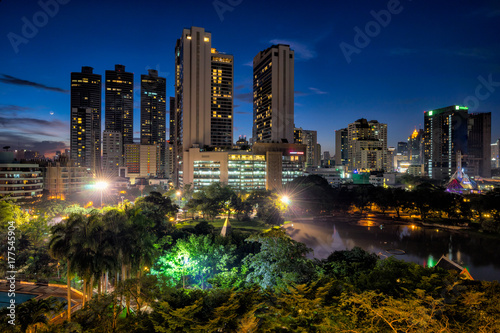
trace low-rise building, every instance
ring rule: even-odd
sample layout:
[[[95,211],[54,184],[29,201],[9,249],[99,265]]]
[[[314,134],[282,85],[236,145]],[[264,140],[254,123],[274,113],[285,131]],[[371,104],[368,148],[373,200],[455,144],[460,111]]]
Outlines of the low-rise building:
[[[43,187],[44,186],[42,172],[38,164],[29,164],[19,163],[14,160],[13,152],[0,152],[0,200],[10,198],[15,198],[13,199],[38,197],[42,195]]]

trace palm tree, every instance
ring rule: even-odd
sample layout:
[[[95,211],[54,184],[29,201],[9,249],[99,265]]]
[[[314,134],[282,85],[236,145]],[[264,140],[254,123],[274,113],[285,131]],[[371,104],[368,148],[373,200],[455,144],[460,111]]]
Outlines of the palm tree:
[[[51,255],[58,260],[66,260],[67,264],[67,287],[68,321],[71,321],[71,279],[72,267],[71,262],[73,258],[75,247],[77,230],[84,224],[85,217],[81,214],[71,214],[68,219],[52,227],[52,236],[49,245]]]
[[[62,309],[62,305],[57,299],[53,297],[48,297],[50,298],[37,300],[32,299],[20,305],[17,311],[18,319],[21,327],[21,331],[31,333],[36,331],[37,326],[43,324],[47,324],[48,320],[47,314],[53,314],[57,313]],[[69,304],[67,308],[70,308]]]

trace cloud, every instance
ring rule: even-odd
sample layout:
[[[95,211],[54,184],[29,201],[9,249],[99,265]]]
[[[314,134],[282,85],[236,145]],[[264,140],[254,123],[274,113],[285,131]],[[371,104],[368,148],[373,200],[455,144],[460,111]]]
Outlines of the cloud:
[[[253,67],[253,60],[250,61],[243,64],[244,66]]]
[[[69,124],[58,120],[52,120],[54,121],[40,119],[30,118],[4,117],[0,117],[0,129],[5,130],[14,130],[21,134],[38,135],[52,137],[60,137],[60,134],[68,132]]]
[[[328,92],[326,92],[314,87],[308,87],[309,90],[305,92],[301,91],[295,91],[294,94],[295,97],[299,97],[313,95],[319,95],[328,94]]]
[[[68,94],[70,90],[66,90],[61,88],[55,87],[51,87],[43,84],[21,79],[8,75],[4,74],[0,74],[0,82],[2,82],[8,84],[27,86],[30,86],[36,88],[63,93]]]
[[[251,92],[247,93],[242,93],[236,94],[236,98],[241,101],[244,102],[248,103],[252,103],[253,105],[253,93]]]
[[[312,91],[313,94],[317,94],[321,95],[324,94],[328,94],[328,93],[317,88],[311,87],[309,87],[309,90]]]
[[[245,88],[245,85],[238,85],[234,88],[237,90],[240,90]]]
[[[233,112],[236,114],[252,114],[252,112],[238,111]]]
[[[15,112],[20,112],[29,110],[32,108],[15,105],[10,105],[0,104],[0,112],[4,111]]]
[[[270,43],[275,44],[283,44],[290,45],[290,47],[295,53],[295,58],[298,60],[309,60],[315,58],[316,58],[317,55],[313,48],[302,43],[291,40],[278,39],[274,39],[269,41]]]
[[[67,148],[69,148],[65,142],[61,141],[56,141],[48,140],[38,141],[29,136],[24,135],[16,132],[2,131],[0,134],[0,146],[11,146],[12,149],[24,149],[28,150],[37,151],[42,155],[49,156],[54,155],[56,151],[63,151]],[[17,143],[23,143],[20,145]]]
[[[0,125],[6,126],[17,125],[26,125],[54,127],[62,127],[69,128],[67,124],[61,121],[57,120],[52,121],[40,119],[32,118],[10,118],[0,117]]]
[[[12,117],[17,117],[18,112],[22,112],[30,110],[33,110],[30,108],[17,105],[4,105],[0,104],[0,115],[4,115]]]

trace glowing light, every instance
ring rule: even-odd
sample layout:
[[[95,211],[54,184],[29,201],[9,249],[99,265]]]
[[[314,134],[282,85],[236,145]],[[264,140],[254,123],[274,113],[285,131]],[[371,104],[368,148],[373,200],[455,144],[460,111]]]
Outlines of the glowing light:
[[[286,196],[282,196],[281,199],[281,200],[284,204],[289,205],[290,203],[290,199],[289,197],[285,195]]]
[[[96,183],[95,186],[96,189],[103,190],[107,188],[108,187],[108,183],[103,181],[100,181]]]

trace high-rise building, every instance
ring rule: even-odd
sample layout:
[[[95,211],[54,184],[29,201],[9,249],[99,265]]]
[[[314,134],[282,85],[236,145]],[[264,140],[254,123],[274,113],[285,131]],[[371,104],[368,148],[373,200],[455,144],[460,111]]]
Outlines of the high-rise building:
[[[342,165],[347,165],[348,163],[348,131],[347,127],[342,129],[338,130],[335,131],[335,165],[339,166]]]
[[[195,147],[203,148],[211,145],[211,63],[211,33],[199,27],[191,27],[191,29],[183,29],[182,36],[177,41],[175,49],[175,122],[174,145],[174,171],[173,180],[175,186],[183,187],[183,171],[185,160],[183,156],[188,154],[190,148]]]
[[[103,173],[110,176],[118,176],[119,168],[123,166],[123,146],[122,139],[123,137],[121,131],[105,130],[103,133]]]
[[[141,75],[141,145],[158,145],[160,148],[159,158],[155,160],[158,164],[156,167],[156,173],[160,176],[165,176],[167,156],[166,155],[166,79],[158,76],[158,72],[150,68],[148,75]]]
[[[497,139],[497,141],[491,144],[491,168],[493,169],[500,168],[500,139]]]
[[[211,146],[224,148],[228,148],[232,146],[233,142],[233,85],[234,80],[233,75],[233,56],[218,52],[213,47],[211,50],[211,85],[210,89],[211,93],[211,136]]]
[[[460,152],[462,156],[467,154],[468,116],[467,107],[456,105],[450,106],[424,112],[424,169],[426,173],[430,178],[440,180],[445,180],[451,177],[456,170],[457,165],[456,160],[457,153]]]
[[[404,155],[402,156],[407,156],[408,154],[408,146],[407,142],[398,142],[397,145],[397,154]]]
[[[135,184],[135,178],[148,178],[157,176],[157,160],[160,155],[160,145],[134,144],[124,145],[124,165],[127,169],[127,177],[131,178],[131,182]]]
[[[303,136],[303,129],[301,128],[294,128],[294,143],[298,144],[302,144]]]
[[[260,52],[254,57],[253,66],[253,142],[273,142],[294,143],[294,51],[287,45],[278,44]]]
[[[122,145],[133,143],[133,86],[134,74],[125,71],[125,66],[116,64],[115,66],[115,70],[106,70],[105,75],[105,129],[108,130],[119,131],[122,135]],[[123,146],[122,148],[122,156],[123,154]]]
[[[176,129],[175,125],[176,121],[175,116],[176,112],[175,111],[175,97],[170,97],[169,110],[169,126],[168,133],[169,131],[168,140],[168,151],[167,158],[168,156],[167,165],[167,176],[172,179],[174,174],[174,151],[175,135]]]
[[[384,171],[388,170],[387,159],[387,124],[380,123],[375,120],[368,121],[365,119],[360,119],[355,122],[348,125],[348,167],[350,171],[370,171],[379,170]]]
[[[467,154],[464,158],[467,166],[467,173],[471,176],[480,176],[486,178],[491,177],[491,113],[474,113],[469,115],[468,119]]]
[[[321,159],[320,155],[320,151],[321,151],[320,147],[317,143],[317,131],[309,130],[302,130],[302,144],[305,144],[307,146],[306,153],[306,167],[319,167]]]
[[[80,166],[89,168],[95,173],[101,172],[101,79],[101,75],[93,74],[93,67],[83,66],[81,72],[71,72],[71,113],[70,146],[71,158],[74,162],[76,166]],[[86,116],[87,109],[90,110],[90,115]],[[82,146],[81,141],[87,142]],[[82,122],[85,117],[85,124]],[[82,119],[83,113],[86,114]]]
[[[410,164],[415,165],[423,164],[423,138],[424,130],[422,129],[417,130],[415,129],[412,134],[408,138],[407,149],[408,147],[408,155],[410,162]]]
[[[93,124],[94,125],[92,108],[88,107],[76,107],[71,109],[71,128],[70,137],[71,157],[75,162],[76,166],[91,168],[94,172],[98,172],[95,169],[96,150],[94,146],[95,140]]]

